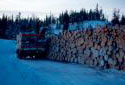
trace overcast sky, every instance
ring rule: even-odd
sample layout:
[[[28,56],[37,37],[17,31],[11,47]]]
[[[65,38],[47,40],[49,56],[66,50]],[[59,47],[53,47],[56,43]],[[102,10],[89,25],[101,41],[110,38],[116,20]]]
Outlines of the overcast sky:
[[[57,15],[61,12],[67,10],[75,10],[79,11],[82,8],[90,9],[94,9],[97,3],[99,4],[99,7],[104,9],[105,10],[104,12],[108,15],[106,16],[111,17],[112,13],[114,8],[119,8],[121,10],[121,14],[125,14],[125,0],[0,0],[0,11],[15,11],[28,12],[32,12],[36,13],[40,12],[44,14],[49,14],[50,12],[55,15]]]

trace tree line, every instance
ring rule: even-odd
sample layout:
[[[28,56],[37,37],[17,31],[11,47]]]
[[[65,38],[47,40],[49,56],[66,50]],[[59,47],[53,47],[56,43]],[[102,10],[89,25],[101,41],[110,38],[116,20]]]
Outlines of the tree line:
[[[113,13],[113,17],[111,21],[111,22],[113,26],[117,24],[118,25],[125,25],[125,15],[122,15],[120,20],[120,10],[119,9],[115,9]]]
[[[1,19],[0,17],[0,38],[13,39],[15,38],[17,34],[21,31],[21,32],[24,31],[24,32],[27,31],[36,31],[34,32],[38,33],[40,29],[40,27],[47,27],[51,24],[54,24],[63,25],[63,29],[66,30],[68,29],[69,23],[76,23],[83,22],[87,20],[95,20],[108,21],[105,16],[102,9],[99,9],[98,4],[97,4],[96,8],[94,10],[90,9],[89,11],[85,9],[81,9],[79,12],[75,11],[67,12],[69,11],[67,11],[60,13],[58,18],[54,17],[53,15],[47,16],[46,17],[44,20],[42,20],[38,18],[32,18],[34,17],[26,18],[21,18],[21,14],[19,11],[19,14],[15,17],[17,18],[13,18],[13,14],[11,17],[5,16],[4,13]],[[115,24],[121,25],[125,25],[125,17],[123,14],[120,20],[120,15],[119,10],[115,10],[113,14],[113,17],[111,21],[112,25],[117,25]]]
[[[11,39],[16,37],[16,33],[17,35],[21,30],[21,32],[25,31],[23,32],[30,31],[35,30],[33,31],[38,32],[40,27],[42,26],[43,22],[38,18],[21,18],[21,13],[19,13],[14,20],[13,16],[11,17],[10,17],[3,15],[1,19],[0,17],[0,38],[2,38]]]

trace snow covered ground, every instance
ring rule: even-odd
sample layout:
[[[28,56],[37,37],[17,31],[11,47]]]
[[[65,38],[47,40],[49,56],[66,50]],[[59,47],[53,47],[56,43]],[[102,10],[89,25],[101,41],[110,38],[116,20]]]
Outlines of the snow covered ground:
[[[0,40],[0,85],[125,85],[125,73],[114,70],[102,70],[86,67],[88,66],[73,64],[69,64],[57,62],[45,60],[19,60],[16,56],[16,52],[15,54],[16,48],[16,43],[15,41],[7,40]]]

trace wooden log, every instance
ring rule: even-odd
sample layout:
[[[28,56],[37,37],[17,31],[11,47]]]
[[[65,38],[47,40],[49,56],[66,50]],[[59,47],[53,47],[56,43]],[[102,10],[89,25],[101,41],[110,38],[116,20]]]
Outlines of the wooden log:
[[[122,63],[123,62],[123,58],[119,57],[117,58],[119,63]]]
[[[101,43],[101,47],[105,47],[106,43],[102,41]]]
[[[81,64],[83,64],[81,62],[81,58],[83,57],[78,57],[77,60],[78,58],[78,63]]]
[[[70,60],[71,64],[72,63],[74,62],[74,58],[72,57]]]
[[[91,48],[91,51],[93,56],[91,56],[95,58],[99,56],[99,51],[93,48]]]
[[[122,56],[122,59],[125,55],[125,51],[124,53],[123,49],[120,49],[119,52],[121,58]]]
[[[68,62],[70,62],[71,58],[70,56],[68,59]]]
[[[116,58],[119,58],[120,56],[119,52],[116,53]]]
[[[95,50],[96,49],[98,49],[98,44],[96,42],[94,45]]]
[[[75,47],[74,49],[70,49],[72,50],[72,54],[73,56],[77,53],[77,49]]]
[[[111,50],[108,49],[106,53],[109,57],[112,53]]]
[[[111,46],[113,41],[112,40],[108,40],[107,45],[110,46]]]
[[[117,58],[119,63],[121,64],[125,62],[124,60],[125,54],[125,49],[124,45],[125,41],[122,41],[125,39],[122,39],[124,33],[122,34],[120,30],[117,34],[117,30],[112,30],[108,29],[106,33],[100,32],[93,32],[91,36],[88,32],[88,34],[84,32],[80,32],[78,31],[74,32],[70,32],[66,31],[61,37],[55,37],[53,42],[52,40],[52,47],[54,46],[56,47],[52,48],[54,55],[51,54],[53,59],[57,58],[60,55],[59,60],[64,61],[68,61],[72,62],[77,63],[77,62],[83,64],[86,62],[86,64],[91,65],[95,65],[95,66],[99,65],[101,67],[103,66],[105,69],[106,65],[107,64],[109,64],[112,69],[115,65],[116,67]],[[100,56],[104,56],[104,58],[98,57]],[[89,48],[94,48],[94,52],[92,49]],[[60,48],[61,50],[62,51],[58,52]],[[110,36],[106,35],[108,34],[112,35]],[[118,68],[123,68],[119,66],[118,66]],[[86,37],[81,37],[81,36],[85,36]],[[83,53],[82,55],[82,51],[83,49]],[[113,43],[116,42],[116,44]],[[116,48],[115,50],[113,49]],[[88,52],[86,51],[89,50]],[[105,63],[106,62],[107,62],[109,63]],[[114,36],[113,34],[114,32]],[[100,42],[101,40],[101,44]],[[118,48],[117,46],[118,44]],[[120,36],[117,36],[118,35]],[[93,57],[90,57],[91,56]]]
[[[93,66],[93,60],[91,58],[89,62],[90,66]]]
[[[87,57],[89,57],[91,53],[89,49],[85,49],[84,51],[84,55]]]
[[[111,58],[108,59],[108,64],[111,66],[109,67],[113,67],[113,59]]]
[[[109,59],[108,55],[104,55],[104,61],[108,61],[108,57]]]
[[[74,49],[75,48],[75,44],[73,43],[69,45],[71,49]]]
[[[67,59],[69,58],[65,57],[65,61],[67,62],[68,60]]]
[[[78,46],[81,46],[84,42],[83,38],[78,38],[75,43],[77,47]]]
[[[99,64],[100,67],[103,67],[104,65],[104,60],[102,59],[100,59]]]
[[[96,57],[94,60],[94,64],[92,65],[97,66],[98,62]]]
[[[79,54],[83,53],[83,49],[85,49],[81,46],[77,46],[79,47],[76,47],[76,49],[78,53]]]
[[[78,58],[75,58],[74,61],[74,63],[78,63]]]
[[[92,40],[89,40],[88,48],[94,47],[93,46],[94,44]]]

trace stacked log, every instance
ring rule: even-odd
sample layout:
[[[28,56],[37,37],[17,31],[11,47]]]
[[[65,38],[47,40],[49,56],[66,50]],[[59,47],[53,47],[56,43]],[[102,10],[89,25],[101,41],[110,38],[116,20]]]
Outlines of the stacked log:
[[[117,28],[119,27],[114,27],[110,28],[105,28],[93,30],[87,29],[89,30],[81,31],[65,31],[61,34],[58,36],[51,37],[50,47],[49,52],[50,50],[48,57],[49,59],[58,61],[69,62],[73,63],[86,64],[92,66],[97,66],[103,68],[113,68],[121,70],[125,70],[125,27]]]

